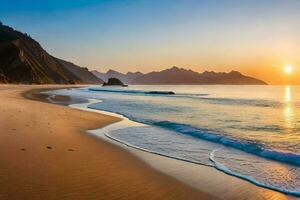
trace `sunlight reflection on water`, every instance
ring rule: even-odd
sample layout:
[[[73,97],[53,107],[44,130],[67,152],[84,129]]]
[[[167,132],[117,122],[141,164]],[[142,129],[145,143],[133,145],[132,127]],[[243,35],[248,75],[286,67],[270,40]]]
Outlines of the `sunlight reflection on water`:
[[[284,119],[286,128],[286,132],[291,132],[294,127],[294,110],[292,100],[292,91],[290,86],[288,84],[286,87],[285,85],[284,102],[285,103],[284,106],[283,111],[284,115]]]

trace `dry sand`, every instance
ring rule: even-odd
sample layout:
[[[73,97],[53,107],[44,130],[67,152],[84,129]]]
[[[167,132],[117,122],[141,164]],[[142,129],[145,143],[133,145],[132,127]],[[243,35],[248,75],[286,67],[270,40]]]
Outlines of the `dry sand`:
[[[210,195],[190,187],[168,176],[162,174],[154,170],[135,156],[120,148],[110,143],[95,138],[85,132],[85,130],[99,128],[120,119],[117,118],[73,109],[64,106],[26,99],[22,96],[22,92],[40,87],[49,88],[54,86],[28,86],[0,85],[0,158],[0,199],[103,199],[214,199]]]

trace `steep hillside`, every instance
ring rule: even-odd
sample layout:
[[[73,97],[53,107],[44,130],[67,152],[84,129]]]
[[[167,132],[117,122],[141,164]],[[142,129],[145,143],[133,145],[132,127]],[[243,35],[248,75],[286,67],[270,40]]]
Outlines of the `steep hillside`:
[[[0,82],[5,83],[39,84],[81,84],[86,82],[78,76],[79,75],[72,72],[69,67],[64,67],[62,63],[54,57],[50,55],[43,49],[39,43],[26,34],[16,31],[11,28],[0,23]]]
[[[105,83],[101,79],[97,77],[86,68],[80,67],[76,65],[73,63],[59,59],[57,59],[62,65],[64,68],[71,72],[71,73],[79,78],[80,78],[81,81],[86,84],[101,84]]]

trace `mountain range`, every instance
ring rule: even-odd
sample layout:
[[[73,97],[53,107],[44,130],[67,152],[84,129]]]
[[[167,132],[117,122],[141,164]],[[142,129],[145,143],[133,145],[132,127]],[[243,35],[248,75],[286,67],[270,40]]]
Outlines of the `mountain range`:
[[[128,84],[132,84],[132,81],[139,77],[143,76],[144,74],[140,72],[129,72],[125,74],[109,69],[106,73],[102,73],[95,70],[91,71],[93,74],[102,80],[106,82],[107,82],[109,78],[116,78],[122,81],[123,83]]]
[[[174,67],[164,70],[156,72],[152,72],[145,74],[138,72],[133,73],[128,71],[127,75],[113,70],[109,70],[105,73],[101,73],[97,71],[92,71],[93,74],[105,81],[109,78],[118,78],[123,82],[127,84],[134,84],[165,85],[163,84],[172,85],[181,85],[185,84],[198,85],[205,84],[210,85],[214,84],[241,85],[266,85],[267,83],[261,80],[252,77],[246,76],[237,71],[232,71],[227,73],[223,72],[219,72],[207,71],[200,73],[194,71],[176,67]]]
[[[0,83],[11,83],[34,84],[102,84],[103,81],[94,76],[87,68],[83,68],[69,62],[56,58],[45,51],[38,42],[31,38],[28,34],[22,33],[0,23]]]
[[[108,70],[105,74],[94,70],[91,73],[87,68],[81,67],[75,64],[55,57],[46,52],[38,42],[30,37],[28,34],[17,31],[10,27],[3,25],[0,21],[0,83],[29,84],[101,84],[111,78],[116,78],[120,80],[125,84],[212,84],[257,85],[266,84],[265,82],[255,78],[246,76],[237,71],[232,71],[228,73],[222,72],[209,72],[207,71],[200,73],[194,71],[176,67],[156,72],[152,72],[144,74],[140,72],[129,72],[125,74],[112,70]]]

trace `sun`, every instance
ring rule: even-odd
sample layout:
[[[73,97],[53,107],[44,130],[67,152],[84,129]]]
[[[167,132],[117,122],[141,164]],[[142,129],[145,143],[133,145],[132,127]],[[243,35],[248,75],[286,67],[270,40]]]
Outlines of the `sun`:
[[[287,74],[291,74],[293,71],[293,67],[290,65],[286,65],[284,68],[284,72]]]

